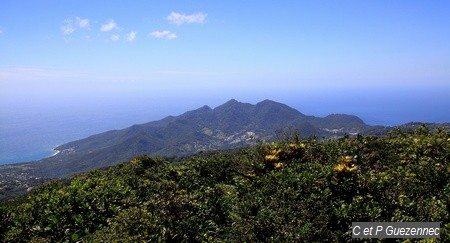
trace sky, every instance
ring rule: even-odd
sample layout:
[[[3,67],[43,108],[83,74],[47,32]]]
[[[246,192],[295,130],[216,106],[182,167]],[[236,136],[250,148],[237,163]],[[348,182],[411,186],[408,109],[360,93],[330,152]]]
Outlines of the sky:
[[[155,100],[185,98],[181,103],[194,105],[207,104],[214,106],[232,98],[239,98],[251,103],[268,98],[295,101],[295,95],[304,97],[324,95],[343,93],[345,98],[352,95],[347,91],[363,93],[350,99],[356,102],[367,93],[372,100],[383,99],[381,90],[399,90],[399,96],[411,97],[410,89],[418,92],[439,93],[438,103],[447,96],[441,90],[450,91],[450,1],[382,0],[373,1],[329,0],[243,1],[229,0],[225,1],[187,0],[168,1],[14,0],[1,0],[0,5],[0,107],[4,110],[20,103],[28,105],[62,103],[72,100],[91,102],[151,97]],[[313,111],[318,106],[303,105]],[[332,101],[321,105],[337,104]]]

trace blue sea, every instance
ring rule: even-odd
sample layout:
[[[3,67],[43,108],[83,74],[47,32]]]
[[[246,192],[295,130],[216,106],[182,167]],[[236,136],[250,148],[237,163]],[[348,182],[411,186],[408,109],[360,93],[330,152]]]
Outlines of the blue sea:
[[[213,108],[232,98],[254,104],[265,99],[271,99],[288,105],[307,115],[324,116],[333,113],[340,113],[357,115],[370,125],[398,125],[412,121],[433,122],[450,122],[450,88],[413,88],[381,89],[375,90],[367,88],[351,90],[347,89],[321,91],[317,90],[294,90],[282,92],[259,92],[237,91],[225,93],[216,92],[179,96],[162,96],[154,97],[150,94],[130,94],[99,97],[91,96],[75,96],[63,98],[59,95],[55,98],[42,96],[30,97],[0,97],[0,164],[7,164],[37,160],[50,156],[55,153],[54,148],[59,145],[105,131],[124,128],[133,125],[161,119],[169,115],[178,115],[186,111],[198,108],[206,104]]]
[[[164,100],[156,101],[150,97],[127,97],[96,98],[88,97],[74,97],[70,99],[47,99],[33,99],[29,102],[25,100],[4,101],[0,97],[0,164],[7,164],[32,161],[48,157],[56,153],[53,149],[59,145],[110,130],[121,129],[133,125],[161,119],[169,115],[182,113],[185,106],[196,107],[189,102],[184,102],[184,106],[179,106],[172,102],[168,103]]]

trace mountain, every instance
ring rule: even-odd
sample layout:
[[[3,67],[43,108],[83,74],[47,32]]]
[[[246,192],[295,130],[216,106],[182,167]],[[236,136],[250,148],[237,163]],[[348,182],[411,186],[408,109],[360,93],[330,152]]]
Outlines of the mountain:
[[[353,136],[357,134],[382,136],[387,134],[394,127],[369,126],[356,116],[341,114],[332,114],[322,118],[306,115],[286,105],[269,100],[265,100],[254,105],[240,102],[233,99],[213,109],[206,105],[198,109],[176,116],[169,116],[160,120],[132,126],[125,129],[109,131],[64,144],[55,149],[59,151],[57,155],[38,161],[0,166],[0,200],[7,195],[22,194],[33,187],[51,178],[60,178],[94,169],[111,166],[144,154],[148,155],[173,157],[190,155],[204,151],[224,150],[250,146],[260,141],[272,141],[286,133],[298,132],[302,137],[313,135],[320,138],[333,139],[348,135]],[[413,130],[424,123],[410,123],[397,127],[404,130]],[[450,131],[450,123],[444,124],[426,124],[430,130],[441,126]]]
[[[279,133],[287,129],[298,130],[302,136],[315,135],[327,138],[364,132],[370,127],[357,117],[348,115],[332,115],[322,118],[306,115],[286,105],[270,100],[265,100],[254,105],[240,102],[233,99],[213,109],[207,106],[176,116],[170,116],[161,120],[133,126],[120,130],[114,130],[98,134],[76,141],[67,143],[55,148],[59,153],[55,156],[34,163],[37,173],[43,176],[61,177],[76,172],[80,172],[112,165],[131,159],[137,155],[148,154],[158,156],[184,156],[202,151],[223,150],[253,145],[258,141],[270,141],[275,139]]]
[[[55,156],[34,162],[0,167],[0,171],[6,168],[10,171],[17,170],[33,178],[64,177],[72,174],[113,165],[130,159],[138,155],[146,154],[156,156],[184,156],[204,151],[225,150],[254,145],[257,141],[273,141],[284,131],[298,131],[302,137],[312,135],[325,138],[335,138],[345,135],[368,134],[383,135],[392,128],[377,126],[369,126],[356,116],[340,114],[333,114],[322,118],[306,115],[284,104],[269,100],[265,100],[254,105],[240,102],[233,99],[213,109],[206,105],[198,109],[186,112],[178,116],[169,116],[160,120],[132,126],[125,129],[109,131],[64,144],[55,149],[60,152]]]

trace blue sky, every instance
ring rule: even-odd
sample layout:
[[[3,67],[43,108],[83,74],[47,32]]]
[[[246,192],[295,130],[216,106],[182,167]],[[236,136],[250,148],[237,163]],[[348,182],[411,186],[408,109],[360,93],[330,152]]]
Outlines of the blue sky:
[[[1,105],[10,104],[19,95],[52,102],[59,101],[64,97],[76,97],[149,95],[165,97],[175,97],[188,94],[200,100],[194,105],[209,103],[197,98],[208,92],[211,100],[219,93],[223,99],[211,103],[217,104],[230,98],[252,96],[247,101],[268,98],[283,98],[286,92],[303,94],[351,90],[421,88],[429,90],[450,89],[450,1],[352,1],[348,0],[336,1],[187,1],[111,1],[2,0],[0,4],[0,97]]]

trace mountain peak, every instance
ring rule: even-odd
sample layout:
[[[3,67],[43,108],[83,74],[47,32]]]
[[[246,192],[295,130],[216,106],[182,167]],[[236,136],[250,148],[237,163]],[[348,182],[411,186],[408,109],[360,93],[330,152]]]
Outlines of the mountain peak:
[[[197,111],[208,111],[213,110],[207,105],[205,105],[196,110]]]
[[[271,112],[272,114],[277,113],[280,115],[286,116],[286,115],[291,117],[291,119],[295,119],[296,116],[302,116],[304,117],[305,115],[295,109],[288,106],[284,104],[274,101],[267,99],[256,104],[256,106],[255,106],[257,110],[266,110],[266,112]]]
[[[280,106],[287,107],[287,105],[286,105],[272,100],[266,99],[256,104],[256,106],[277,106],[282,107]]]
[[[281,104],[279,103],[269,99],[266,99],[258,103],[257,102],[257,106],[259,103],[260,105],[265,104]]]
[[[232,105],[238,104],[242,103],[240,102],[235,99],[230,99],[230,100],[223,104],[224,105]]]
[[[204,113],[208,112],[212,110],[209,106],[205,105],[197,109],[190,111],[189,111],[183,114],[197,114]]]
[[[221,111],[233,109],[249,109],[253,106],[251,104],[247,103],[240,102],[234,99],[232,99],[221,105],[216,107],[214,110],[217,111]]]
[[[349,126],[357,127],[366,126],[366,125],[362,119],[354,115],[340,114],[331,114],[323,118],[323,121],[327,122],[328,126],[338,127]]]
[[[197,109],[190,111],[188,111],[179,116],[181,118],[187,118],[204,114],[209,112],[213,110],[208,106],[206,105],[203,106]]]

